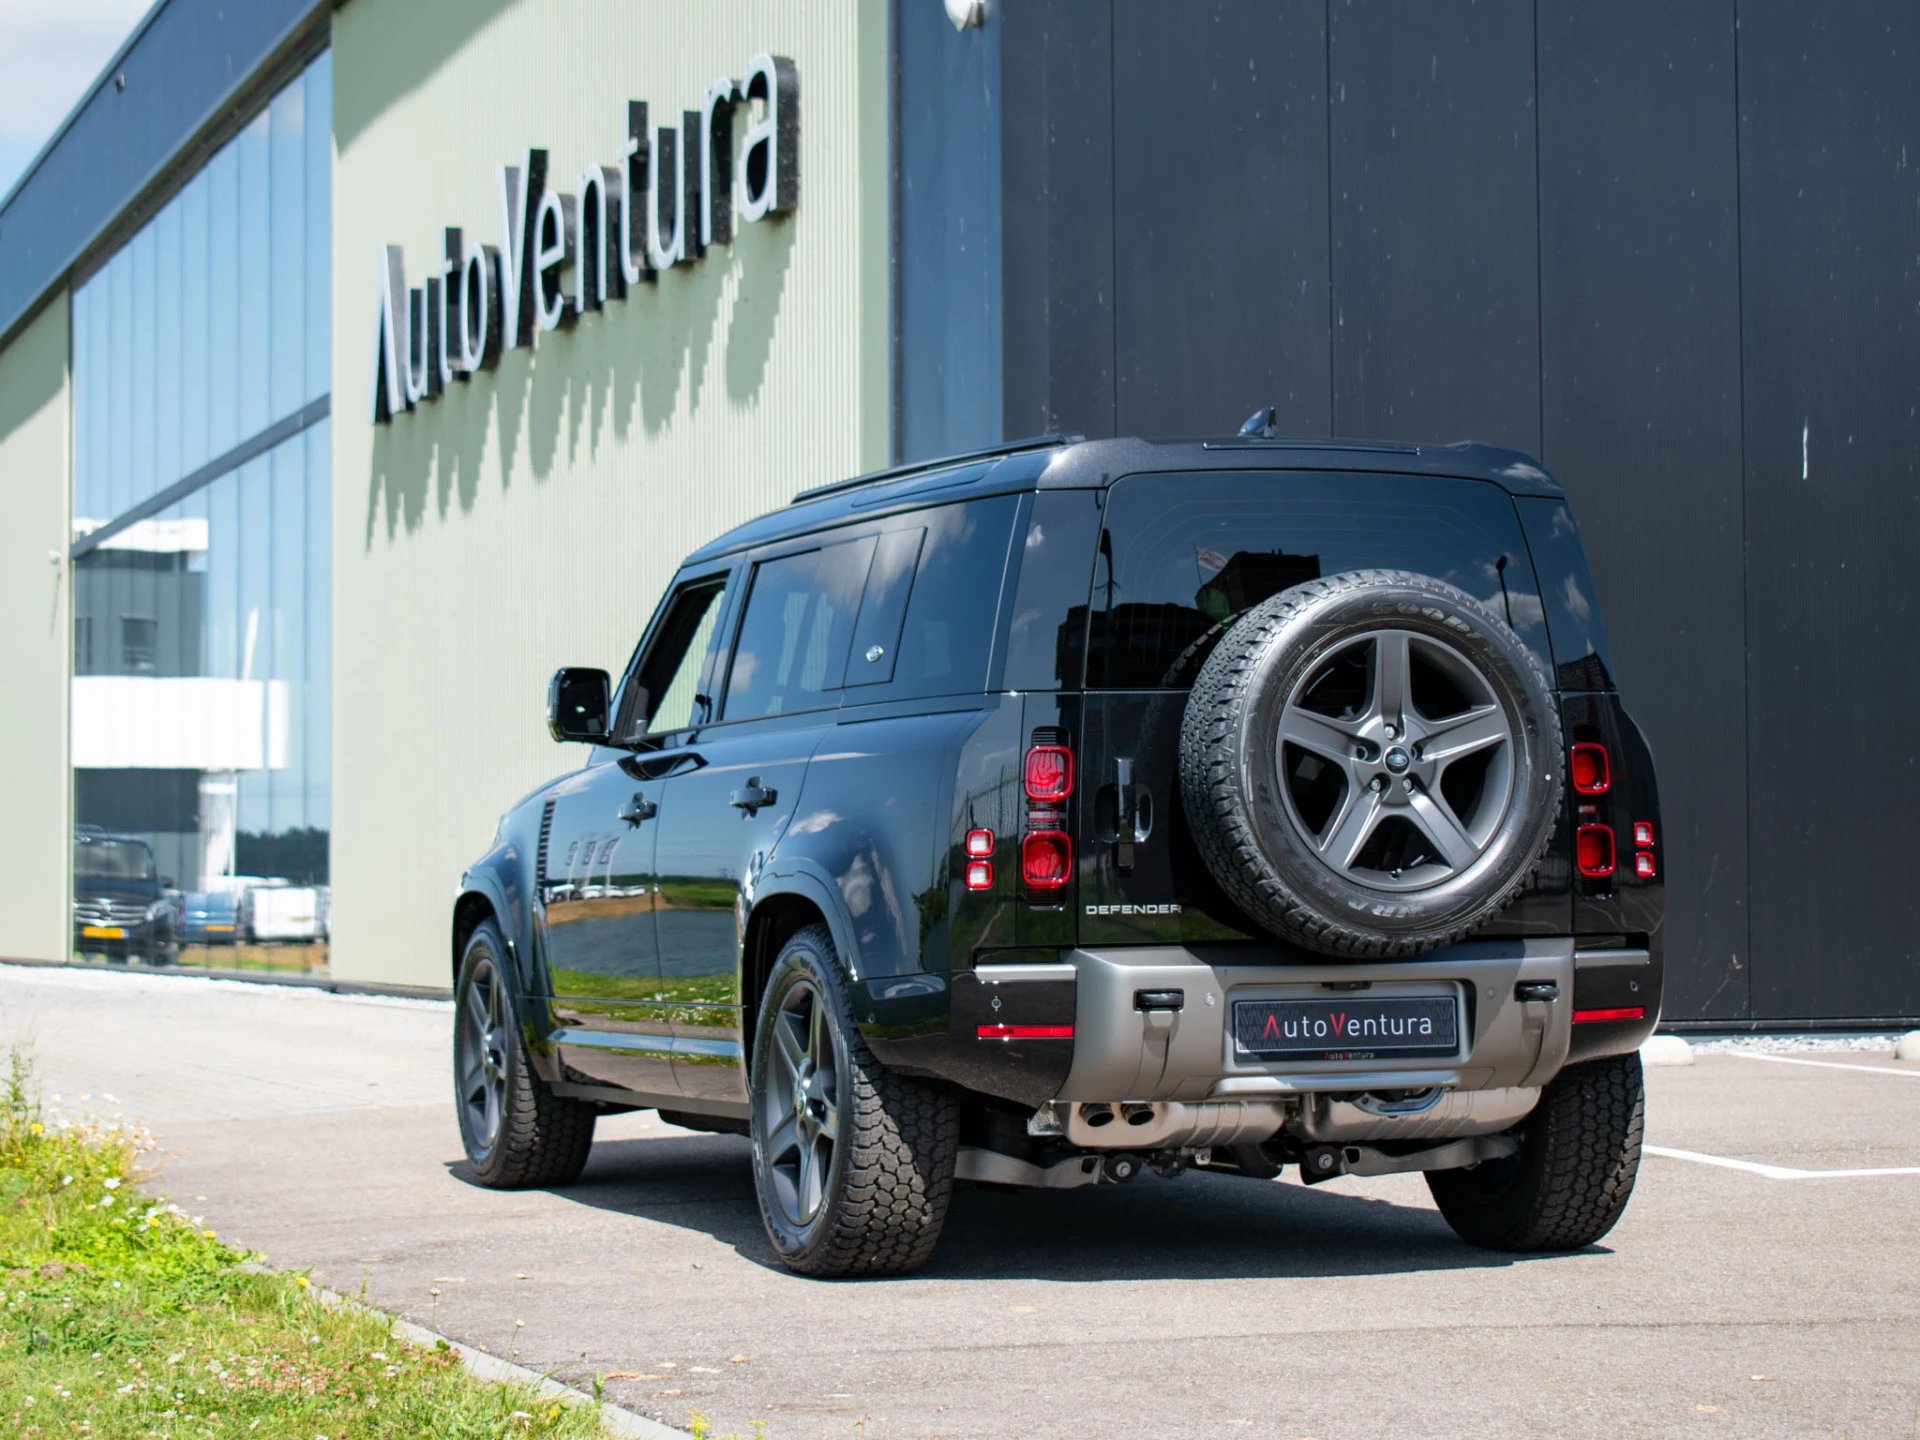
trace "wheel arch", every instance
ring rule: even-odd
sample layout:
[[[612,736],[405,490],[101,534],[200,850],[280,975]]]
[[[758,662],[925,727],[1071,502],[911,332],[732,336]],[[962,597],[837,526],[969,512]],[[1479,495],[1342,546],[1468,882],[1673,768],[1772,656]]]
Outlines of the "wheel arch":
[[[502,958],[509,973],[519,980],[515,939],[509,927],[510,910],[496,879],[483,871],[469,871],[464,877],[452,911],[450,933],[450,987],[457,987],[465,950],[474,931],[484,922],[492,920],[500,929],[510,953]]]
[[[750,1068],[761,999],[780,951],[795,934],[811,925],[824,924],[833,938],[836,963],[844,980],[850,987],[859,973],[858,953],[852,925],[839,901],[838,893],[817,877],[803,872],[780,875],[757,893],[747,919],[741,950],[740,985],[743,1058]]]

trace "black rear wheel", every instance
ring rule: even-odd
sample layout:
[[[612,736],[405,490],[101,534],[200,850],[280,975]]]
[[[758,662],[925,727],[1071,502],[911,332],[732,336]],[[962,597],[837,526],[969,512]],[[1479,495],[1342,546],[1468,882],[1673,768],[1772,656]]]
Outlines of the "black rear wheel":
[[[495,923],[489,920],[477,926],[468,942],[455,995],[454,1068],[456,1106],[465,1150],[477,1178],[491,1188],[528,1188],[569,1184],[579,1177],[590,1151],[596,1116],[593,1106],[554,1094],[529,1063],[511,986],[503,966],[506,948]]]
[[[1473,1244],[1504,1251],[1535,1252],[1575,1250],[1594,1243],[1614,1228],[1631,1196],[1642,1151],[1644,1088],[1640,1056],[1632,1053],[1568,1067],[1545,1088],[1539,1105],[1520,1128],[1521,1148],[1518,1155],[1460,1170],[1432,1172],[1426,1178],[1439,1210],[1457,1234]]]
[[[949,1094],[882,1068],[852,1023],[830,933],[823,925],[797,932],[776,960],[762,1002],[751,1063],[751,1132],[756,1190],[767,1234],[784,1264],[801,1273],[821,1277],[880,1276],[907,1273],[924,1263],[936,1244],[950,1198],[958,1146],[958,1102]]]

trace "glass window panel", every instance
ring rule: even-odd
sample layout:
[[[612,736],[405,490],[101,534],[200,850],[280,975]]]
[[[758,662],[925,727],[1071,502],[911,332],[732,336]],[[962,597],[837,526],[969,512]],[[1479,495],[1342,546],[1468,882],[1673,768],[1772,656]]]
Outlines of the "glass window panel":
[[[270,423],[268,382],[271,287],[271,200],[268,114],[264,112],[244,129],[233,145],[238,155],[239,317],[239,439],[254,434]]]
[[[73,565],[75,823],[124,838],[145,888],[133,915],[84,933],[80,915],[110,905],[97,875],[76,866],[76,953],[163,960],[174,946],[181,964],[263,964],[323,971],[330,788],[330,431],[323,422],[238,471],[218,476],[164,512],[133,523]],[[219,152],[72,296],[74,518],[105,524],[329,389],[331,70],[324,55]]]
[[[324,53],[309,66],[302,80],[306,91],[305,221],[307,230],[304,287],[305,296],[306,380],[302,400],[328,393],[330,386],[331,231],[332,79],[330,52]]]
[[[132,442],[131,427],[134,356],[132,344],[132,256],[124,250],[108,265],[110,319],[109,328],[111,384],[107,399],[110,452],[106,511],[115,516],[132,504]]]
[[[306,97],[304,84],[296,82],[283,89],[272,101],[268,113],[269,261],[269,304],[261,319],[268,325],[269,388],[267,417],[272,420],[300,408],[305,387],[304,288],[306,226],[304,211],[306,193],[305,158]]]
[[[181,332],[182,207],[169,203],[152,222],[155,245],[154,299],[156,316],[154,374],[153,490],[166,487],[185,473],[181,464],[181,437],[182,355]]]
[[[128,246],[132,256],[133,374],[131,432],[132,458],[130,504],[137,504],[151,497],[158,489],[155,451],[157,380],[159,357],[157,326],[157,237],[154,225],[148,223]]]
[[[72,460],[72,513],[76,520],[90,514],[89,466],[93,457],[89,427],[94,392],[87,379],[90,356],[89,304],[92,291],[85,286],[71,292],[69,317],[70,333],[70,363],[73,383],[72,416],[73,449]]]
[[[309,430],[299,443],[304,446],[306,473],[305,559],[306,689],[300,703],[306,728],[305,799],[306,824],[322,832],[330,831],[330,711],[331,602],[330,423],[323,421]]]

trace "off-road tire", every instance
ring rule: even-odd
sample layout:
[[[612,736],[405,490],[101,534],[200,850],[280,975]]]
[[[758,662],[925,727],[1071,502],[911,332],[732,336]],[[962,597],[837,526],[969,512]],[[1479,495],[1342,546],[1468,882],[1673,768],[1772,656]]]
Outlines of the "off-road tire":
[[[1617,1224],[1632,1194],[1642,1150],[1644,1103],[1643,1072],[1637,1052],[1569,1066],[1544,1089],[1539,1105],[1519,1129],[1522,1150],[1516,1156],[1466,1169],[1428,1173],[1428,1186],[1442,1215],[1461,1238],[1485,1248],[1514,1252],[1572,1251],[1595,1243]]]
[[[525,1045],[517,998],[508,976],[505,943],[494,921],[480,923],[468,940],[455,993],[456,1033],[476,975],[488,967],[497,981],[506,1022],[502,1028],[503,1089],[499,1130],[491,1145],[475,1138],[464,1120],[460,1128],[468,1160],[476,1178],[486,1187],[500,1189],[540,1188],[569,1185],[579,1178],[591,1148],[597,1112],[593,1105],[557,1095],[533,1069]],[[461,1108],[461,1058],[456,1037],[454,1067],[456,1108]]]
[[[1188,826],[1210,874],[1256,926],[1304,948],[1339,957],[1396,958],[1420,954],[1469,935],[1507,907],[1530,883],[1553,840],[1560,811],[1565,758],[1560,722],[1549,679],[1531,650],[1498,616],[1465,592],[1432,577],[1403,571],[1359,570],[1297,585],[1246,611],[1219,639],[1188,695],[1181,734],[1180,785]],[[1276,777],[1263,778],[1261,747],[1272,747],[1270,724],[1293,681],[1330,649],[1372,629],[1406,629],[1457,648],[1499,693],[1519,748],[1510,810],[1483,859],[1456,880],[1427,891],[1386,892],[1362,886],[1322,865],[1280,810]]]
[[[768,1236],[782,1263],[799,1273],[820,1278],[882,1277],[909,1273],[924,1264],[935,1247],[949,1207],[959,1140],[959,1103],[952,1093],[886,1070],[872,1054],[855,1026],[830,931],[822,924],[801,929],[784,946],[771,971],[759,1010],[750,1075],[755,1192]],[[773,1195],[766,1148],[768,1128],[764,1118],[774,1019],[789,988],[809,981],[824,1000],[836,1047],[840,1133],[828,1165],[820,1208],[805,1226],[791,1224]]]

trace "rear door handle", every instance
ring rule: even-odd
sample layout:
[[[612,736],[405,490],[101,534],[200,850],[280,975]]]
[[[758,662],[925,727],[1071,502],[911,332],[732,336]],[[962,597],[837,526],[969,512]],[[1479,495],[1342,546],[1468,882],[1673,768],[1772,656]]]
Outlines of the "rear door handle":
[[[652,818],[657,814],[657,805],[641,793],[636,793],[627,801],[622,804],[617,813],[617,817],[630,825],[636,825]]]
[[[730,805],[743,811],[750,816],[756,814],[758,809],[776,803],[777,791],[771,787],[762,787],[759,777],[750,777],[745,788],[732,792],[729,801]]]

